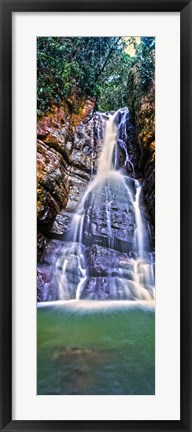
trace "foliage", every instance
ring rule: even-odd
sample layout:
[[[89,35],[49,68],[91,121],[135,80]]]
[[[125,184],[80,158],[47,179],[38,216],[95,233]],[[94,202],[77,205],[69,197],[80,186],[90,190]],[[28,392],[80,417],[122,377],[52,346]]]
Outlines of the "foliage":
[[[75,37],[71,38],[45,37],[39,37],[37,40],[37,105],[39,114],[46,111],[52,102],[59,103],[74,93],[78,96],[93,96],[97,97],[100,91],[100,88],[97,82],[99,74],[102,73],[107,56],[113,51],[117,38],[109,37]]]
[[[151,78],[153,65],[153,60],[149,54],[153,45],[154,38],[143,38],[141,43],[137,45],[133,37],[128,41],[121,37],[39,37],[37,40],[37,107],[39,115],[49,110],[52,103],[58,103],[69,98],[74,94],[78,97],[95,97],[97,102],[97,108],[101,111],[114,110],[122,106],[127,105],[127,80],[129,71],[133,64],[140,64],[142,69],[142,80],[144,87],[147,86]],[[136,53],[133,58],[126,52],[126,48],[129,43],[135,44]]]
[[[141,39],[141,43],[137,46],[136,47],[136,51],[134,63],[135,63],[138,70],[139,70],[139,74],[141,79],[141,88],[145,93],[148,89],[151,83],[152,78],[153,78],[155,66],[154,58],[152,54],[152,52],[155,48],[155,38],[153,37],[142,37]]]
[[[99,83],[101,89],[100,96],[98,100],[99,111],[115,110],[120,107],[127,106],[127,81],[129,70],[132,64],[130,55],[126,53],[125,49],[127,44],[122,40],[120,40],[117,47],[114,51],[106,66],[104,73],[100,76]]]

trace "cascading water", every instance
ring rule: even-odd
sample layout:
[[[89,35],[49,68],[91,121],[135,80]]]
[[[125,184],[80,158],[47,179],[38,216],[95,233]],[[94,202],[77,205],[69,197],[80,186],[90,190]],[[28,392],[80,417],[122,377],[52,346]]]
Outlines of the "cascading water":
[[[135,183],[136,191],[134,207],[135,209],[136,222],[136,226],[135,235],[137,244],[138,254],[140,258],[143,258],[143,226],[140,208],[140,206],[139,199],[140,201],[141,188],[142,188],[139,182],[139,181],[136,180]]]
[[[105,136],[102,153],[101,154],[99,161],[97,173],[97,178],[99,182],[104,174],[105,177],[108,176],[109,172],[112,170],[113,166],[112,162],[114,149],[116,142],[116,127],[114,121],[115,115],[111,115],[106,123]]]
[[[106,121],[104,141],[98,164],[96,176],[92,178],[74,216],[69,233],[63,248],[62,256],[57,261],[57,276],[59,284],[59,291],[58,298],[67,300],[74,298],[79,299],[110,300],[114,299],[147,300],[154,298],[154,266],[150,244],[150,235],[147,229],[147,225],[143,223],[141,208],[142,184],[135,178],[135,171],[127,149],[127,137],[126,126],[128,118],[128,109],[123,109],[112,115],[109,115]],[[118,148],[123,149],[125,156],[124,166],[119,166],[118,159]],[[126,175],[124,167],[128,168]]]
[[[117,133],[117,143],[115,155],[115,162],[114,166],[117,170],[118,166],[118,147],[124,151],[125,157],[124,165],[132,174],[134,178],[135,176],[135,172],[133,164],[130,159],[126,144],[128,137],[126,127],[127,124],[129,119],[129,112],[126,107],[126,109],[122,110],[118,110],[121,115],[118,126]]]

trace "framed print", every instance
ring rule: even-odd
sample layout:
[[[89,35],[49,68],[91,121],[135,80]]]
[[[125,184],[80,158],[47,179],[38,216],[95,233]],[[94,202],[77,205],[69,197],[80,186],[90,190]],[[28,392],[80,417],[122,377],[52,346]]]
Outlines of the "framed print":
[[[190,298],[190,182],[191,154],[190,150],[191,60],[190,47],[191,1],[116,2],[108,1],[9,2],[1,0],[2,45],[1,110],[2,132],[1,151],[2,195],[1,218],[1,272],[2,276],[1,297],[1,430],[162,430],[191,430],[190,409],[191,397],[190,368],[191,307]]]

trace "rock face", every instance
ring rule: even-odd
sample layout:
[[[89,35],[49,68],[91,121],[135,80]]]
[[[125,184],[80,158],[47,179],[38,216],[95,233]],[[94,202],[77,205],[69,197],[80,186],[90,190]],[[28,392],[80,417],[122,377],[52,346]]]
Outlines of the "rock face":
[[[94,100],[89,100],[79,107],[79,114],[71,114],[67,106],[53,107],[50,113],[38,119],[37,138],[37,209],[38,231],[48,237],[61,235],[65,232],[66,220],[71,218],[66,215],[66,218],[60,217],[60,212],[66,209],[67,213],[73,212],[77,205],[84,191],[92,173],[96,169],[98,154],[100,152],[103,135],[103,123],[102,118],[93,112],[94,104]],[[38,247],[42,248],[42,244],[38,243]],[[64,225],[60,221],[64,221]]]
[[[50,296],[49,292],[43,294],[43,286],[52,273],[47,271],[46,257],[50,255],[50,244],[54,243],[54,239],[63,240],[65,233],[69,231],[74,212],[82,197],[92,174],[96,173],[97,167],[98,159],[102,146],[104,131],[105,119],[106,115],[95,112],[94,107],[95,101],[92,99],[86,101],[82,101],[79,106],[73,107],[76,111],[75,115],[70,109],[68,105],[57,106],[53,106],[50,113],[38,119],[37,128],[37,222],[38,229],[37,238],[37,255],[39,264],[38,269],[38,300],[47,300]],[[51,296],[54,298],[53,291]]]
[[[83,240],[85,245],[88,246],[93,243],[97,244],[117,250],[129,252],[129,251],[133,250],[133,241],[135,226],[135,219],[132,198],[127,189],[123,181],[120,179],[111,177],[107,179],[92,190],[85,201],[85,214],[83,230],[84,231]]]
[[[86,136],[89,143],[89,147],[93,145],[93,141],[90,137],[90,129],[92,130],[89,124],[83,125],[81,120],[85,120],[90,113],[94,106],[94,101],[85,101],[84,106],[79,109],[79,115],[70,115],[65,106],[53,107],[51,113],[38,119],[37,138],[38,136],[37,149],[37,212],[38,226],[43,233],[49,234],[50,230],[54,233],[53,224],[56,217],[67,204],[70,198],[73,203],[70,208],[74,207],[79,200],[79,192],[90,178],[92,160],[90,156],[82,158],[82,148],[86,140]],[[86,129],[83,141],[80,137],[80,130]]]
[[[148,211],[151,217],[150,225],[153,241],[155,241],[154,235],[155,217],[155,71],[153,74],[148,84],[147,88],[143,89],[141,70],[140,65],[135,65],[130,72],[128,80],[128,104],[130,111],[132,121],[136,129],[137,140],[140,151],[139,168],[141,176],[144,180],[143,185],[143,190]],[[155,51],[153,50],[150,54],[153,65],[155,62]]]
[[[132,121],[130,111],[125,108],[123,110],[119,110],[116,117],[116,124],[118,128],[117,133],[117,152],[116,157],[117,159],[116,164],[116,168],[123,167],[127,175],[135,177],[135,172],[139,169],[140,153],[140,149],[137,142],[136,129]]]
[[[55,272],[56,263],[59,257],[61,252],[62,242],[55,240],[51,240],[44,237],[43,236],[45,244],[43,249],[43,253],[39,257],[37,269],[37,301],[53,301],[58,299],[58,284]]]
[[[38,172],[37,205],[37,211],[39,226],[43,226],[48,229],[50,229],[57,215],[64,206],[66,206],[69,189],[69,181],[64,182],[63,180],[65,177],[65,169],[62,155],[57,151],[52,148],[48,147],[43,141],[37,140],[37,168]]]
[[[113,155],[113,169],[107,177],[96,182],[83,199],[84,194],[90,180],[97,172],[99,158],[103,144],[105,125],[108,114],[94,112],[94,101],[84,101],[76,114],[71,113],[68,106],[53,107],[52,112],[38,120],[37,165],[37,197],[38,235],[37,239],[38,267],[37,275],[38,301],[50,301],[59,299],[84,298],[97,300],[102,299],[120,299],[151,298],[150,289],[153,284],[148,268],[154,269],[154,261],[151,253],[154,234],[154,155],[154,136],[150,134],[154,126],[153,109],[153,85],[149,90],[148,96],[140,93],[140,98],[136,98],[137,93],[135,88],[138,84],[137,70],[133,69],[129,78],[132,82],[130,97],[131,113],[125,108],[119,111],[115,121],[117,126],[117,142]],[[140,209],[143,222],[143,245],[145,253],[144,264],[138,260],[138,250],[136,237],[136,211],[135,207],[137,179],[143,179],[143,192],[140,197]],[[145,280],[148,288],[137,292],[138,278]],[[79,202],[83,202],[82,213],[76,214]],[[74,224],[74,214],[79,216]]]
[[[97,245],[93,245],[86,248],[85,252],[86,256],[87,264],[89,268],[89,275],[93,277],[104,276],[116,276],[118,273],[118,269],[123,267],[123,263],[127,260],[127,254],[121,253],[123,252],[116,251],[112,249]]]
[[[133,288],[133,294],[129,288],[130,284],[127,279],[109,276],[103,276],[101,277],[96,277],[88,278],[87,284],[82,292],[81,297],[82,299],[97,300],[134,300],[134,290]]]

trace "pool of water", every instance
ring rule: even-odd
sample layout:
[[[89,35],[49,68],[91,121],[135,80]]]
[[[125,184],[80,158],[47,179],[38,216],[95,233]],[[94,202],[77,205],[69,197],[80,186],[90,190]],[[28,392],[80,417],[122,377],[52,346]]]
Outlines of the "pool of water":
[[[42,395],[150,395],[155,393],[155,321],[154,304],[150,302],[137,302],[121,301],[117,302],[71,301],[39,304],[37,311],[37,367],[38,371],[37,382],[37,394]]]

